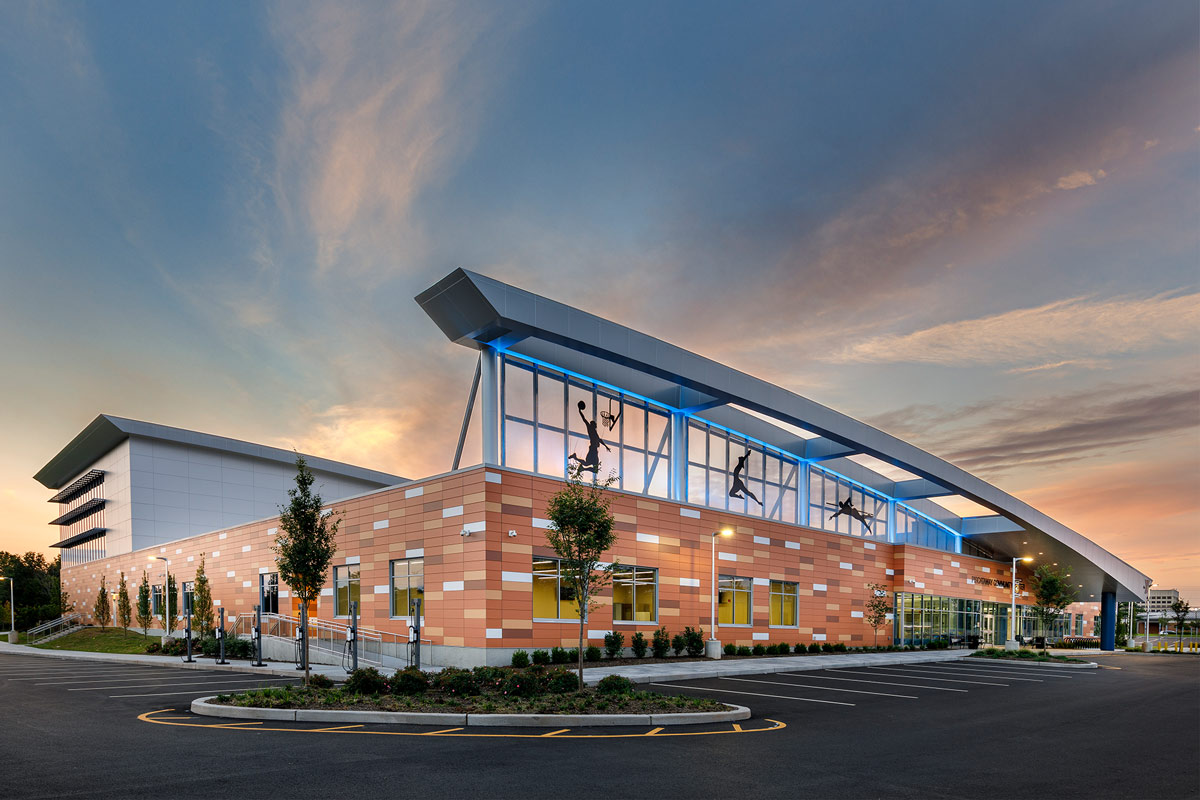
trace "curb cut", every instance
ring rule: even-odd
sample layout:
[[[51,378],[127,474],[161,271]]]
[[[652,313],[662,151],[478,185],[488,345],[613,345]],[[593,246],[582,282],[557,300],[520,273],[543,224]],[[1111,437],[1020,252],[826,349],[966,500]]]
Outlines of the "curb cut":
[[[714,712],[690,712],[647,714],[602,714],[590,715],[568,714],[464,714],[339,710],[254,708],[217,705],[211,702],[216,696],[195,699],[191,705],[191,712],[202,716],[279,721],[309,721],[421,725],[440,725],[530,727],[654,726],[659,727],[741,721],[752,717],[748,707],[727,704],[730,710]]]

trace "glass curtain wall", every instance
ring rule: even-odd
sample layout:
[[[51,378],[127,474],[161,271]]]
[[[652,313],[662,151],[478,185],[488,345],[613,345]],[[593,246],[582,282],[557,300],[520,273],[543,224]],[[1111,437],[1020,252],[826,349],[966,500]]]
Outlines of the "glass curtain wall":
[[[977,634],[984,645],[1003,646],[1009,635],[1010,603],[1004,603],[897,592],[895,599],[894,631],[897,643],[903,645],[922,645],[940,639],[958,639]],[[1030,605],[1017,605],[1017,633],[1027,639],[1042,635]],[[1064,613],[1050,627],[1046,634],[1048,638],[1056,639],[1070,634],[1075,625],[1074,615]]]
[[[808,526],[853,536],[888,541],[888,498],[884,495],[870,491],[830,471],[815,465],[810,464]],[[869,515],[866,522],[856,518],[842,510],[839,504],[849,499],[854,509]]]
[[[899,544],[911,544],[956,553],[961,552],[961,538],[927,518],[914,512],[902,504],[897,504],[895,513],[896,529],[893,542]]]
[[[687,498],[689,503],[795,524],[797,520],[798,494],[800,469],[799,460],[693,417],[689,422],[687,430]],[[741,485],[737,489],[738,496],[732,496],[735,472]]]
[[[664,498],[668,497],[670,480],[670,412],[665,407],[505,354],[502,363],[502,464],[514,468],[560,478],[565,477],[569,464],[594,461],[599,478],[615,472],[619,480],[614,488]]]

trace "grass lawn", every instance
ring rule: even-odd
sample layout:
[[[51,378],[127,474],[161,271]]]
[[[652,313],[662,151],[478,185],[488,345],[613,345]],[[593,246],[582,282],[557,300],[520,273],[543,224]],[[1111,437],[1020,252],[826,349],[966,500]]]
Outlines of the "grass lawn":
[[[158,636],[146,636],[132,630],[125,634],[120,628],[112,629],[87,628],[41,645],[34,645],[40,649],[136,654],[145,654],[148,643],[160,641]]]

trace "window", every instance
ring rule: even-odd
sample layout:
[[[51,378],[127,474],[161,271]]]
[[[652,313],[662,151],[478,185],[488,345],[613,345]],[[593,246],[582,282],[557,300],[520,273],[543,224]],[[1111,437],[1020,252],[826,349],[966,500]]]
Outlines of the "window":
[[[795,458],[693,417],[689,422],[687,431],[688,445],[687,488],[689,502],[792,523],[797,522],[797,512],[800,465]]]
[[[360,599],[360,565],[346,565],[333,567],[334,597],[334,616],[350,616],[350,602],[358,603]]]
[[[561,573],[560,562],[556,559],[534,558],[533,563],[533,618],[547,620],[569,619],[576,620],[580,618],[579,605],[572,588],[563,584]]]
[[[261,612],[264,614],[277,614],[279,597],[278,590],[278,573],[273,572],[260,574],[260,600]]]
[[[653,569],[625,566],[621,566],[613,572],[613,622],[657,622],[657,571]]]
[[[191,613],[193,608],[194,582],[190,581],[186,581],[182,583],[183,601],[183,610],[185,615]]]
[[[770,618],[768,623],[772,626],[793,627],[798,626],[798,583],[771,580],[769,587],[770,596],[769,600]]]
[[[390,564],[391,617],[407,617],[411,615],[411,600],[422,600],[422,617],[425,613],[423,583],[423,558],[394,560]]]
[[[163,612],[163,590],[161,585],[151,585],[151,601],[152,615],[161,615]]]
[[[752,579],[722,575],[718,579],[718,623],[729,625],[751,625]]]

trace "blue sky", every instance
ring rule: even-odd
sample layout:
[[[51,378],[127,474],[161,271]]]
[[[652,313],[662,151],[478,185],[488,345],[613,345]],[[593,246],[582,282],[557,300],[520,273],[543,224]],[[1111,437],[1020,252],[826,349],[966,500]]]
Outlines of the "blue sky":
[[[457,265],[484,272],[690,347],[873,423],[979,473],[1089,536],[1162,582],[1200,595],[1198,277],[1200,12],[1194,3],[679,3],[125,4],[9,2],[0,7],[0,319],[5,417],[17,421],[0,449],[0,488],[11,511],[0,525],[0,548],[45,548],[45,493],[29,476],[100,411],[307,450],[412,476],[445,470],[472,364],[469,351],[447,345],[411,298]]]

